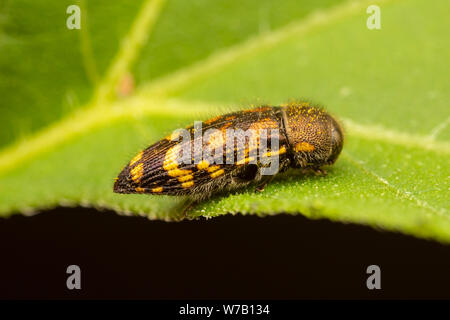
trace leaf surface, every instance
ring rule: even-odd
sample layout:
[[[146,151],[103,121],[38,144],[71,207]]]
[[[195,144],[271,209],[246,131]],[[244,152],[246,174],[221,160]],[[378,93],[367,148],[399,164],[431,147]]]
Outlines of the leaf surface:
[[[327,218],[337,221],[362,223],[446,242],[450,242],[450,217],[448,213],[450,135],[447,125],[449,121],[447,77],[449,73],[448,1],[379,1],[382,15],[382,30],[367,30],[366,25],[368,1],[360,1],[329,6],[329,2],[298,8],[297,2],[289,2],[275,15],[269,2],[245,3],[256,10],[238,11],[234,4],[224,8],[200,1],[187,8],[177,1],[167,4],[151,1],[129,7],[129,18],[119,22],[129,27],[123,37],[129,41],[127,46],[117,45],[117,37],[93,33],[96,66],[99,81],[85,86],[88,71],[77,79],[65,79],[69,88],[87,88],[70,110],[63,109],[57,71],[50,68],[43,83],[38,75],[27,87],[49,89],[52,81],[56,83],[55,94],[32,106],[23,118],[3,106],[1,115],[12,121],[36,121],[36,127],[29,130],[24,140],[12,132],[10,123],[3,128],[5,141],[11,141],[0,154],[0,213],[5,216],[15,212],[27,213],[59,205],[82,205],[113,209],[119,212],[169,220],[180,219],[186,200],[167,196],[121,195],[111,193],[113,180],[121,169],[138,151],[170,133],[175,129],[216,114],[258,103],[277,104],[293,98],[306,98],[322,104],[344,122],[346,140],[343,154],[324,178],[291,171],[279,176],[259,195],[251,189],[216,197],[197,206],[187,214],[189,218],[201,216],[210,217],[230,213],[269,215],[281,213],[303,214],[312,218]],[[2,84],[7,104],[20,106],[33,98],[25,93],[22,101]],[[176,39],[182,38],[173,28],[178,23],[192,39],[177,47]],[[24,87],[21,63],[9,65],[19,85]],[[108,48],[116,54],[105,53],[103,63],[98,42],[102,37],[111,43]],[[123,80],[131,78],[137,87],[125,92],[118,91]],[[15,38],[3,33],[1,43],[12,48]],[[191,10],[187,16],[198,15],[196,20],[176,19],[185,10]],[[8,53],[0,55],[2,70],[6,67]],[[76,70],[84,63],[82,53]],[[203,28],[216,22],[216,29]],[[205,18],[206,7],[212,14]],[[142,28],[153,34],[144,35]],[[2,83],[12,84],[3,77]],[[41,119],[54,112],[46,121]]]

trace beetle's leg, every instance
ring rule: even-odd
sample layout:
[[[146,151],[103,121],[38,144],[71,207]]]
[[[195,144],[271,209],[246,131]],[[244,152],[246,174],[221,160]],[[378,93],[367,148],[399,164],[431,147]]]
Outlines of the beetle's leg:
[[[325,176],[327,175],[327,171],[324,169],[320,167],[307,167],[302,169],[302,173],[305,174],[312,173],[317,176]]]
[[[275,175],[265,175],[264,177],[263,175],[261,179],[258,183],[255,188],[255,192],[260,192],[264,191],[264,189],[268,183],[272,181]]]
[[[189,218],[189,212],[199,203],[197,200],[190,198],[189,198],[184,202],[182,203],[180,207],[181,211],[181,216],[178,218],[181,220],[187,218]]]
[[[285,171],[289,168],[290,164],[290,160],[287,158],[282,162],[281,162],[277,172],[271,175],[261,175],[261,177],[258,183],[255,188],[255,192],[260,192],[264,191],[265,186],[272,181],[275,176],[276,175]],[[258,172],[259,176],[262,173]],[[258,169],[261,170],[261,168]]]
[[[327,171],[324,169],[319,167],[315,167],[314,169],[313,167],[313,171],[316,176],[325,176],[327,175]]]

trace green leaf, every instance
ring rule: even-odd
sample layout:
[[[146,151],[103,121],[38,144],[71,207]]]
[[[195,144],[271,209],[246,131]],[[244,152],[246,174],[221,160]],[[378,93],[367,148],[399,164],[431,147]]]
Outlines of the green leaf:
[[[250,189],[214,198],[196,206],[186,217],[212,217],[226,213],[273,215],[279,213],[303,214],[309,217],[366,224],[450,243],[450,217],[448,212],[450,142],[447,82],[449,47],[447,13],[450,5],[444,0],[357,1],[329,6],[330,1],[298,3],[297,0],[274,6],[271,1],[220,3],[207,1],[165,3],[155,0],[125,8],[121,5],[109,13],[98,8],[84,6],[91,26],[90,17],[98,15],[96,27],[82,32],[63,30],[64,23],[58,31],[52,24],[55,15],[32,28],[20,20],[25,5],[9,3],[0,44],[10,50],[0,53],[1,70],[8,70],[22,90],[17,94],[3,76],[0,82],[0,90],[8,104],[17,108],[2,108],[2,117],[9,120],[1,130],[3,141],[12,141],[0,153],[0,212],[4,216],[15,212],[28,213],[57,205],[84,205],[175,221],[182,218],[185,199],[166,196],[122,195],[112,193],[113,180],[124,165],[141,149],[195,120],[258,102],[277,104],[293,98],[307,98],[324,105],[343,122],[347,134],[343,154],[325,177],[302,175],[294,170],[281,175],[259,195]],[[23,63],[24,47],[41,46],[39,31],[29,38],[25,31],[48,28],[47,39],[57,39],[56,29],[63,40],[76,42],[81,47],[77,63],[52,66],[47,73],[35,75],[26,85],[24,78],[32,68]],[[381,30],[367,30],[368,4],[378,4],[381,7]],[[111,37],[101,28],[111,17],[119,17],[120,32]],[[54,53],[56,61],[67,53],[56,44],[45,49]],[[118,90],[124,80],[135,79],[136,90]],[[68,91],[77,97],[68,110],[62,102]],[[25,133],[14,133],[15,123],[27,128]],[[43,60],[42,50],[32,54],[30,59]],[[43,96],[35,102],[30,91],[35,90]],[[16,109],[33,100],[20,116]],[[71,38],[70,32],[79,32],[82,39]],[[91,43],[89,51],[83,43],[88,35]],[[61,81],[61,70],[70,75]],[[86,65],[95,65],[96,73]],[[26,127],[36,120],[36,126]]]

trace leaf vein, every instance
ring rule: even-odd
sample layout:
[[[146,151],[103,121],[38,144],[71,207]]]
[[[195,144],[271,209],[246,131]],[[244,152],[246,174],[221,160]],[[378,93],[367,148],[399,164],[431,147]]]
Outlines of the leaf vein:
[[[85,0],[80,0],[79,2],[81,9],[82,15],[81,13],[82,25],[80,35],[80,50],[82,55],[84,67],[88,78],[92,85],[96,85],[99,80],[99,75],[97,69],[96,63],[93,55],[90,38],[89,30],[88,28],[87,9]]]
[[[433,137],[414,134],[392,130],[378,125],[365,125],[359,124],[350,119],[343,118],[344,128],[352,135],[371,140],[377,140],[407,147],[411,147],[443,154],[450,154],[450,144],[447,142],[434,140]]]
[[[204,102],[185,102],[174,99],[150,99],[144,96],[137,95],[119,102],[108,104],[101,108],[94,108],[82,110],[43,130],[29,139],[21,141],[5,149],[0,152],[0,173],[16,166],[21,162],[38,154],[48,151],[53,147],[76,136],[103,125],[109,124],[120,119],[135,118],[151,115],[194,115],[199,116],[210,115],[211,111],[207,111],[211,105]],[[359,124],[346,118],[345,123],[350,135],[358,136],[367,140],[378,140],[404,146],[420,148],[438,153],[450,154],[450,143],[433,141],[426,137],[389,130],[380,126],[368,126]]]
[[[416,197],[412,192],[406,191],[394,185],[378,174],[372,170],[364,166],[363,162],[352,155],[349,154],[348,151],[344,151],[342,155],[362,171],[367,174],[374,178],[375,180],[383,185],[388,189],[395,192],[395,197],[405,199],[414,203],[419,207],[425,209],[434,214],[447,219],[450,219],[446,212],[445,208],[441,208],[437,209],[429,204],[425,201]]]
[[[315,11],[303,19],[293,22],[282,28],[252,37],[243,42],[214,53],[205,59],[153,81],[141,88],[151,95],[166,96],[178,91],[200,79],[211,75],[226,66],[238,60],[252,55],[258,52],[275,46],[284,41],[289,39],[294,36],[305,35],[317,28],[331,24],[343,18],[359,13],[364,12],[366,7],[374,2],[373,1],[360,0],[362,1],[349,1],[326,10]],[[382,0],[377,3],[387,3],[395,0]]]
[[[95,93],[93,106],[103,105],[108,100],[114,97],[114,91],[118,83],[128,71],[137,58],[140,51],[145,44],[148,37],[152,30],[164,4],[166,0],[147,0],[143,5],[139,13],[136,17],[127,35],[122,39],[119,50],[106,73],[105,77],[99,85]]]
[[[447,126],[450,122],[450,118],[449,116],[446,120],[439,124],[431,131],[430,135],[430,139],[432,139],[434,140]]]

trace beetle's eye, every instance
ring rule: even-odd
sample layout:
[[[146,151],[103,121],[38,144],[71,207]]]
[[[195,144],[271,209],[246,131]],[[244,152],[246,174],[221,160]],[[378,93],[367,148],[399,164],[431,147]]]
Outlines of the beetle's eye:
[[[330,156],[328,160],[329,163],[334,163],[336,160],[342,149],[343,145],[343,137],[342,130],[339,125],[338,123],[333,120],[332,121],[331,139],[332,145],[331,152]]]

